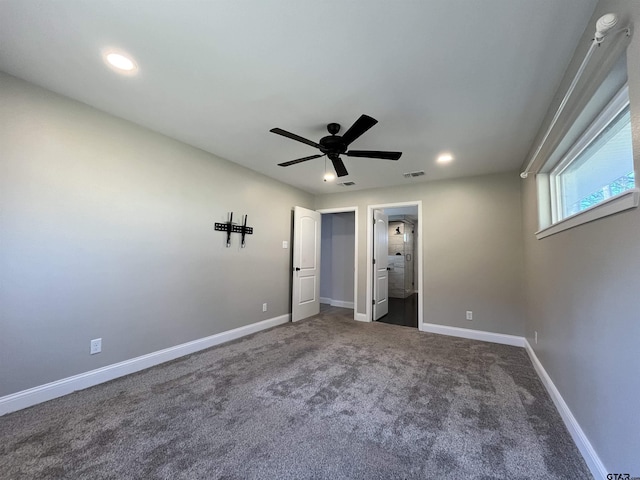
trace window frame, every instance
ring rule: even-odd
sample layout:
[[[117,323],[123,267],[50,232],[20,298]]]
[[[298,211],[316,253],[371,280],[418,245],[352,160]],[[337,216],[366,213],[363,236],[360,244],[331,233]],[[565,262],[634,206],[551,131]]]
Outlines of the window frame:
[[[540,215],[540,224],[549,223],[536,232],[536,237],[540,239],[579,225],[638,206],[640,196],[638,186],[606,199],[588,208],[567,217],[563,217],[561,197],[560,175],[565,170],[576,160],[585,149],[589,147],[606,128],[615,120],[618,115],[630,105],[628,89],[628,85],[627,83],[617,92],[606,106],[596,117],[561,158],[549,168],[545,166],[548,173],[538,175],[538,195],[541,211],[544,206],[550,207],[547,222],[542,221],[544,216]]]

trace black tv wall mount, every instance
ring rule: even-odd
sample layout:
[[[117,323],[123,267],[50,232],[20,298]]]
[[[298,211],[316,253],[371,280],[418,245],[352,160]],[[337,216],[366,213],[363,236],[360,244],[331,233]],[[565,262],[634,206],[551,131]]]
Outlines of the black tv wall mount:
[[[245,236],[248,235],[253,234],[253,227],[247,227],[247,215],[243,215],[243,225],[238,225],[233,222],[233,212],[230,212],[228,221],[224,223],[215,222],[215,231],[222,231],[227,233],[227,237],[226,246],[228,249],[231,245],[231,233],[241,233],[241,248],[245,248]]]

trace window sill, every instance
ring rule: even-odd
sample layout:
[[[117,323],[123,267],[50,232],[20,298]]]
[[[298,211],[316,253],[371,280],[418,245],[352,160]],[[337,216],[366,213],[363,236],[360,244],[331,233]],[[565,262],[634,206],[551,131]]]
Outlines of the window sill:
[[[555,234],[568,229],[629,209],[638,207],[640,198],[640,190],[635,188],[608,199],[588,209],[573,215],[540,230],[535,233],[538,240]]]

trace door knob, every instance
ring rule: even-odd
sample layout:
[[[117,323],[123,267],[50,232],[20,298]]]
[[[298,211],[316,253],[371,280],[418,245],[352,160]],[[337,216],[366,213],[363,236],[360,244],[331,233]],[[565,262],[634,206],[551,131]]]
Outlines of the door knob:
[[[295,267],[295,271],[300,271],[301,269],[299,267]]]

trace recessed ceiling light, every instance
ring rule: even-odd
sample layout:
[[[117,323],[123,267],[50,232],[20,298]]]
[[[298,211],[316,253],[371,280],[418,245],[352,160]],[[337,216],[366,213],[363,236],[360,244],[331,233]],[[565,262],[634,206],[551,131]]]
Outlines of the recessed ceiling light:
[[[448,163],[453,160],[453,156],[452,155],[448,153],[443,153],[445,154],[441,154],[437,159],[437,162],[443,164]]]
[[[125,54],[120,52],[111,51],[104,52],[103,57],[108,66],[109,66],[119,73],[128,74],[135,74],[138,69],[136,62],[131,58]]]

